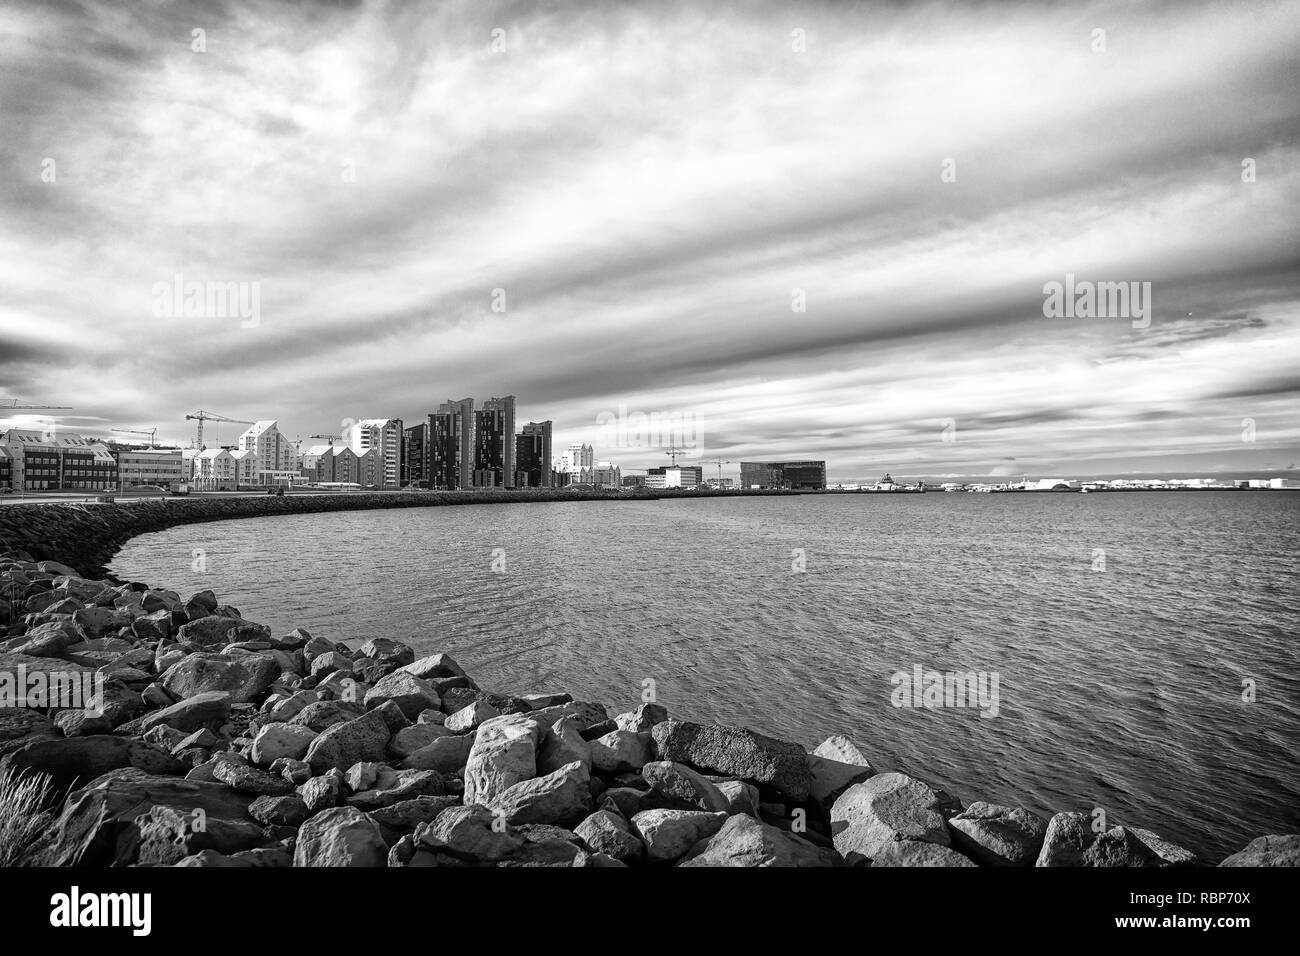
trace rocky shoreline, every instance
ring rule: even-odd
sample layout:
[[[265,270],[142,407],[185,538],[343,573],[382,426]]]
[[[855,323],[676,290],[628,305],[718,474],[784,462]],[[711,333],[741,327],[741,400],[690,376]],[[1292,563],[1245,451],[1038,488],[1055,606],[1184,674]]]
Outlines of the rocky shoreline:
[[[69,540],[64,536],[36,550],[0,554],[0,691],[12,704],[0,708],[0,823],[13,814],[14,782],[41,773],[49,783],[47,804],[22,831],[36,836],[8,857],[30,865],[255,866],[1197,866],[1207,862],[1142,828],[1094,827],[1091,815],[1065,812],[1045,819],[1027,810],[978,802],[964,806],[950,794],[899,772],[880,772],[851,740],[833,735],[813,751],[739,727],[705,725],[674,719],[654,700],[612,715],[602,703],[575,700],[562,690],[488,691],[445,653],[421,657],[400,641],[376,638],[356,648],[300,629],[279,637],[206,591],[191,595],[85,575],[42,555]],[[83,535],[71,551],[97,556],[125,530],[164,516],[113,513],[58,519]],[[1300,835],[1273,835],[1254,840],[1219,866],[1293,866],[1300,862]],[[99,689],[94,708],[48,706],[58,680]],[[45,691],[44,707],[12,706],[15,690]],[[265,513],[283,513],[268,499]]]

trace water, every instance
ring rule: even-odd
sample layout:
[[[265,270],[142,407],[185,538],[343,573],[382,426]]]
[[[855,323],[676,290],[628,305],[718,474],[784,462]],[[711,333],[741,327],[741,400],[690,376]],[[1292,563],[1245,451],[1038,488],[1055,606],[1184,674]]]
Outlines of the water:
[[[1259,835],[1300,831],[1300,776],[1294,756],[1300,736],[1300,602],[1293,571],[1300,544],[1300,495],[1273,492],[1127,494],[842,496],[495,505],[289,516],[178,527],[132,540],[112,565],[117,575],[188,593],[205,588],[281,634],[298,625],[335,640],[400,639],[422,652],[450,651],[485,688],[519,693],[562,689],[622,711],[638,703],[647,678],[675,717],[740,724],[812,747],[833,732],[848,734],[877,764],[938,783],[961,798],[1025,806],[1038,812],[1104,809],[1109,822],[1147,827],[1216,861]],[[916,709],[891,706],[891,675],[914,667],[997,673],[1000,714],[982,719],[977,708]],[[206,551],[206,572],[193,571],[195,548]],[[803,549],[807,573],[792,573],[796,549]],[[1254,681],[1256,701],[1242,701],[1245,680]]]

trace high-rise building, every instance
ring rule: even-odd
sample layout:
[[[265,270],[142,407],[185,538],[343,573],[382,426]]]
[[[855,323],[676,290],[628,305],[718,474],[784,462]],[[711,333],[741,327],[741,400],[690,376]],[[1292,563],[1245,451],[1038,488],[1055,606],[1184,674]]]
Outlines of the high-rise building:
[[[430,449],[429,436],[432,428],[428,420],[419,424],[404,429],[401,482],[401,486],[429,487],[430,467]]]
[[[403,421],[397,418],[381,419],[363,419],[353,425],[349,433],[349,445],[359,459],[372,449],[377,451],[382,467],[373,484],[378,488],[396,488],[400,486],[403,444]]]
[[[535,438],[540,440],[540,462],[537,470],[538,474],[537,487],[549,487],[553,486],[552,473],[554,465],[552,455],[552,421],[548,420],[540,423],[530,422],[523,427],[521,437]],[[516,463],[516,470],[520,472],[527,470],[531,473],[532,469],[525,469],[522,463]]]
[[[511,395],[501,398],[493,397],[484,402],[482,408],[475,413],[475,470],[481,472],[495,472],[497,477],[492,483],[498,486],[513,487],[515,483],[515,396]]]
[[[535,432],[530,433],[525,426],[525,431],[515,438],[516,453],[516,488],[543,487],[545,482],[549,480],[549,468],[544,465],[546,459],[543,454],[544,440],[542,435]]]
[[[441,489],[458,489],[471,487],[475,460],[474,449],[474,402],[471,397],[456,401],[450,400],[440,405],[437,411],[429,416],[429,487]]]
[[[560,463],[560,471],[570,473],[580,473],[584,469],[592,468],[595,462],[593,445],[587,443],[575,443],[569,445]]]

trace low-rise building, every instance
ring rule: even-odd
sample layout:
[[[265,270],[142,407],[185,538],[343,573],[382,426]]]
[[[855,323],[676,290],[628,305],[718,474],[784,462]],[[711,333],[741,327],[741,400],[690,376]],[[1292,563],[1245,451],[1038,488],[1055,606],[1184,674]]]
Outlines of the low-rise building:
[[[9,451],[11,488],[32,491],[72,490],[113,491],[117,486],[117,463],[104,443],[73,433],[12,428],[3,433],[3,444]]]
[[[109,443],[108,450],[117,462],[118,487],[123,490],[144,485],[150,485],[169,488],[172,483],[186,480],[185,462],[182,450],[178,448],[154,448],[118,443]]]
[[[796,461],[741,462],[741,488],[749,489],[826,490],[826,463],[821,460]]]

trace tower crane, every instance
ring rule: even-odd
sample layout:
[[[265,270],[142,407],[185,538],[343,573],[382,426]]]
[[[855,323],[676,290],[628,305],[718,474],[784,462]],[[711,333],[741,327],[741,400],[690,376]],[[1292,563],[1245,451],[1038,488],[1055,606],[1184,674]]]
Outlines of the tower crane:
[[[676,468],[676,458],[679,456],[685,456],[688,450],[671,446],[664,451],[664,453],[671,456],[672,460],[672,466]]]
[[[314,434],[308,437],[319,439],[327,439],[332,447],[334,441],[338,440],[342,440],[342,436],[338,435],[318,434]]]
[[[27,403],[17,398],[12,398],[8,399],[0,399],[0,411],[11,410],[71,410],[71,407],[67,406],[48,405]]]
[[[201,450],[203,446],[203,427],[205,419],[217,422],[224,422],[244,424],[254,424],[254,422],[235,419],[202,410],[195,413],[185,415],[186,420],[198,420],[196,439],[196,444]]]
[[[721,488],[722,484],[722,479],[721,472],[723,464],[730,464],[730,461],[718,458],[709,460],[706,463],[716,464],[718,473],[718,487]]]
[[[149,447],[152,448],[155,446],[155,439],[157,428],[156,425],[152,430],[115,429],[111,429],[112,432],[121,433],[145,435],[149,435]]]

